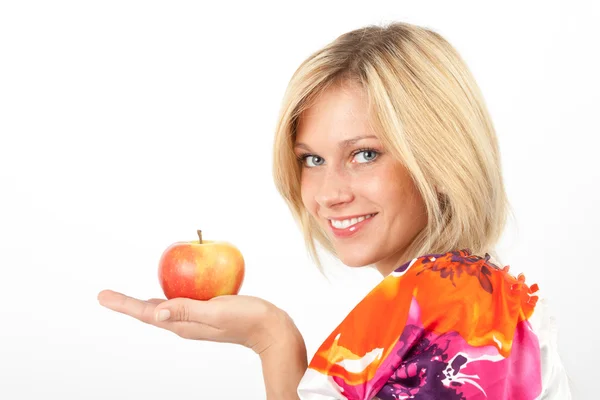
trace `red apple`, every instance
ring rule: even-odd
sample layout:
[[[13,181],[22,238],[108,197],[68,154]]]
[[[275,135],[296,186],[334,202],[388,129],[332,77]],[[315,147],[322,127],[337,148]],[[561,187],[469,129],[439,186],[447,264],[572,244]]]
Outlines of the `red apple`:
[[[241,252],[230,243],[221,241],[203,241],[201,231],[197,230],[199,240],[173,243],[164,251],[160,259],[158,274],[160,285],[167,299],[182,297],[200,300],[207,300],[220,295],[227,295],[238,294],[245,276],[245,263]]]

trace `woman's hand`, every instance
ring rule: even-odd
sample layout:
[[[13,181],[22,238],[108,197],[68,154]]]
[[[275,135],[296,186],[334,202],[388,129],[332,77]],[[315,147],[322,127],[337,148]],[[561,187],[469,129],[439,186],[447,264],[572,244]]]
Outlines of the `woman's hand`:
[[[167,300],[160,299],[140,300],[115,292],[106,290],[97,295],[100,304],[112,310],[128,315],[141,321],[170,331],[183,338],[208,341],[234,343],[250,348],[258,354],[263,355],[271,346],[302,338],[290,317],[282,310],[261,298],[239,295],[219,296],[207,301],[200,301],[183,298]]]

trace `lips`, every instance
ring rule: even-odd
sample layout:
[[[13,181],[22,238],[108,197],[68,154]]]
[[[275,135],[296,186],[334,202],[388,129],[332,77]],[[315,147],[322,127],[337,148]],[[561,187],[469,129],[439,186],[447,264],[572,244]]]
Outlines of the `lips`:
[[[341,238],[345,238],[350,237],[354,235],[371,222],[371,221],[378,213],[372,213],[358,216],[346,217],[342,219],[328,219],[330,228],[334,236]]]
[[[356,217],[341,219],[329,219],[331,226],[332,226],[338,229],[344,229],[363,221],[364,220],[370,218],[376,214],[374,213],[372,214],[368,214]]]

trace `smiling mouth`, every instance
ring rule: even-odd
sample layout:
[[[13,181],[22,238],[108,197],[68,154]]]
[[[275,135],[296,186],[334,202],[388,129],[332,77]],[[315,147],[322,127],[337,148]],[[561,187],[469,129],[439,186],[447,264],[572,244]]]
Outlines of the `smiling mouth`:
[[[329,222],[331,227],[338,229],[345,229],[357,224],[358,223],[370,218],[371,218],[377,214],[378,213],[374,213],[370,214],[367,214],[362,216],[356,217],[349,219],[338,220],[336,219],[328,219]]]

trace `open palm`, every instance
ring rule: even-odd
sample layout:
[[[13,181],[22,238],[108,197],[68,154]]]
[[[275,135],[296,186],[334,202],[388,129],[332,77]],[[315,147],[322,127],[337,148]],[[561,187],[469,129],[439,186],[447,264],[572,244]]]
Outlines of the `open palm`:
[[[142,300],[109,290],[104,290],[97,296],[101,305],[117,312],[128,315],[143,322],[171,331],[183,338],[190,339],[232,343],[241,345],[250,348],[259,354],[275,343],[279,337],[277,333],[291,329],[296,329],[291,320],[284,312],[269,302],[258,297],[238,295],[221,296],[205,301],[201,301],[184,298],[177,298],[169,300],[161,299]]]

